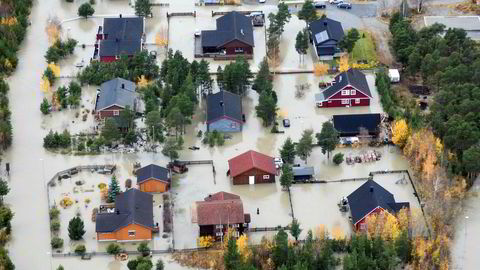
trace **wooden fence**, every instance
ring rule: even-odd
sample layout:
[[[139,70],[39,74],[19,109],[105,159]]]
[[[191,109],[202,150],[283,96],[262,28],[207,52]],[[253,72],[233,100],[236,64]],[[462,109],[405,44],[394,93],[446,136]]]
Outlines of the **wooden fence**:
[[[212,9],[212,17],[216,16],[225,15],[230,12],[228,11],[213,11]],[[237,11],[237,12],[242,14],[245,15],[251,15],[249,14],[256,12],[254,13],[259,13],[263,14],[263,11]]]
[[[194,12],[175,12],[169,13],[167,12],[166,14],[167,18],[178,16],[189,16],[196,17],[196,11],[192,11]]]

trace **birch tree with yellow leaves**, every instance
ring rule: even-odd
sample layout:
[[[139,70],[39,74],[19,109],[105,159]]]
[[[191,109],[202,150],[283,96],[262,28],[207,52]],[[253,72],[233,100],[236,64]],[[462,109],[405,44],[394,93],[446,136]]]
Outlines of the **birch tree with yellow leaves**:
[[[396,120],[393,125],[392,131],[393,135],[392,139],[393,143],[397,145],[402,148],[404,147],[407,141],[409,134],[409,129],[405,119],[399,119],[401,120]]]

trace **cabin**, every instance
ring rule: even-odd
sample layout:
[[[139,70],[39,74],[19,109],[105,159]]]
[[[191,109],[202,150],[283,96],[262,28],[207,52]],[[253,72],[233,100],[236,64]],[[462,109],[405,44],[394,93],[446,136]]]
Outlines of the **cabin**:
[[[152,195],[136,189],[130,189],[117,195],[114,208],[102,212],[103,207],[100,207],[100,211],[96,216],[96,227],[97,241],[116,241],[120,242],[143,241],[148,241],[152,239],[152,232],[158,230],[158,225],[155,226],[153,220],[153,199]]]
[[[137,111],[137,103],[138,103],[136,91],[136,86],[134,82],[120,78],[116,78],[109,81],[105,82],[100,86],[95,103],[95,111],[97,118],[102,119],[109,117],[114,117],[119,116],[121,111],[128,107],[135,112]]]
[[[217,192],[219,193],[212,194],[205,198],[204,201],[197,201],[194,206],[192,213],[192,222],[199,224],[199,236],[211,236],[218,240],[219,240],[228,232],[228,228],[235,228],[234,236],[238,237],[244,233],[248,228],[251,218],[249,214],[244,213],[243,203],[239,196],[237,195],[225,192]]]
[[[239,55],[253,55],[254,40],[253,35],[253,28],[251,18],[244,15],[239,12],[232,11],[217,19],[216,22],[216,30],[207,30],[201,31],[201,45],[203,54],[210,54]]]
[[[292,167],[293,177],[293,181],[296,182],[303,182],[308,181],[314,178],[314,173],[315,175],[314,168],[315,167],[294,167],[296,166]]]
[[[241,132],[243,123],[242,102],[240,96],[227,91],[221,91],[215,94],[211,94],[207,96],[207,131],[211,132],[212,131],[216,130],[220,132]]]
[[[171,174],[169,169],[153,164],[151,164],[144,167],[140,168],[136,170],[137,184],[140,190],[144,192],[155,193],[162,193],[167,191],[170,189],[171,181]]]
[[[367,217],[374,214],[388,213],[394,215],[399,212],[403,208],[409,208],[409,202],[396,202],[393,195],[373,180],[369,180],[353,192],[347,197],[348,204],[351,212],[352,224],[356,231],[365,231],[367,226],[366,221]]]
[[[378,113],[370,113],[368,114],[357,114],[337,115],[333,115],[333,123],[334,127],[338,132],[340,137],[346,137],[363,136],[376,137],[379,135],[380,131],[381,115]]]
[[[250,184],[273,183],[275,182],[276,169],[275,167],[274,158],[252,150],[250,150],[229,160],[228,161],[229,167],[229,171],[227,172],[231,177],[234,185]]]
[[[335,57],[339,57],[342,52],[339,46],[339,42],[343,39],[344,35],[344,31],[342,26],[340,22],[327,18],[323,18],[309,23],[308,28],[310,40],[313,46],[315,53],[320,60],[331,60]]]
[[[123,54],[129,57],[133,56],[142,50],[145,36],[144,19],[143,17],[137,17],[123,18],[120,14],[119,18],[104,18],[103,28],[100,26],[96,38],[94,59],[98,59],[103,62],[113,62],[118,60]]]
[[[372,95],[370,91],[366,77],[361,71],[352,68],[347,71],[343,72],[336,76],[331,85],[320,93],[315,94],[315,103],[318,108],[339,107],[369,106]]]

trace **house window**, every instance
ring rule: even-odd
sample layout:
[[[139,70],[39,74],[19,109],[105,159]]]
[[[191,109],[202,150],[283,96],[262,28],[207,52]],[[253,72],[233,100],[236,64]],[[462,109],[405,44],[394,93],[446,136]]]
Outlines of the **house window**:
[[[128,232],[128,236],[131,237],[135,237],[136,233],[136,231],[134,230],[129,230]]]
[[[233,122],[232,122],[230,126],[232,128],[237,128],[237,123]]]
[[[119,110],[114,110],[113,113],[114,116],[119,116]]]
[[[344,96],[351,94],[350,93],[350,91],[348,90],[342,90],[341,95]]]
[[[239,224],[232,224],[233,229],[234,228],[238,228],[239,226]]]
[[[223,227],[223,225],[216,225],[216,229],[222,229]]]
[[[263,175],[263,179],[270,179],[270,175]]]
[[[235,53],[243,53],[244,51],[244,49],[242,48],[235,48]]]
[[[355,99],[355,104],[360,104],[360,99]]]
[[[342,99],[341,103],[345,105],[345,104],[349,104],[349,100],[347,99]]]
[[[217,231],[216,236],[220,236],[219,237],[223,236],[223,232],[218,232]]]
[[[329,100],[328,103],[331,103],[333,101]]]
[[[356,90],[351,90],[350,93],[350,95],[356,95]]]

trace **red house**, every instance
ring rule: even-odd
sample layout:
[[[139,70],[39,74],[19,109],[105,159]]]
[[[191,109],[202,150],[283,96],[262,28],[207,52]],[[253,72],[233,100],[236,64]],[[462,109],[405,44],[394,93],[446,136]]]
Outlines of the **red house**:
[[[229,173],[233,180],[233,185],[247,184],[270,183],[274,183],[276,171],[274,162],[273,158],[258,152],[251,150],[233,158],[228,161],[229,165]]]
[[[96,41],[94,55],[93,59],[99,60],[103,62],[113,62],[120,59],[121,55],[125,55],[131,57],[142,50],[143,46],[143,41],[145,29],[144,28],[144,18],[140,17],[126,18],[121,17],[117,18],[105,18],[104,21],[103,28],[100,26],[96,37]]]
[[[386,211],[391,214],[395,214],[403,208],[409,208],[409,202],[404,202],[396,203],[393,195],[373,180],[369,180],[356,190],[350,194],[347,198],[351,213],[352,223],[356,231],[362,231],[366,230],[366,219],[369,215],[382,213]]]
[[[322,92],[315,95],[315,102],[317,107],[339,107],[362,106],[369,106],[372,96],[365,75],[359,70],[351,68],[351,69],[336,76],[331,86],[326,89]]]

